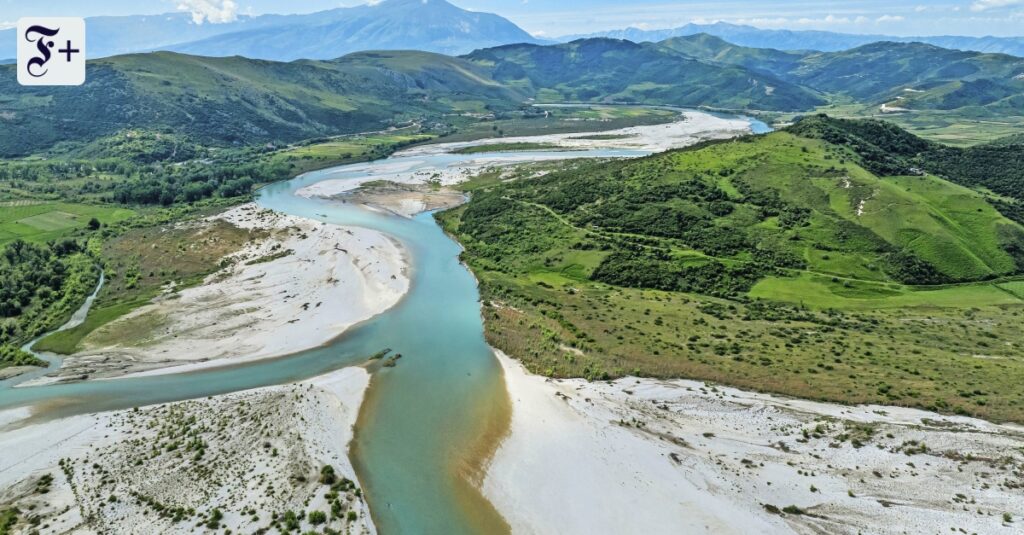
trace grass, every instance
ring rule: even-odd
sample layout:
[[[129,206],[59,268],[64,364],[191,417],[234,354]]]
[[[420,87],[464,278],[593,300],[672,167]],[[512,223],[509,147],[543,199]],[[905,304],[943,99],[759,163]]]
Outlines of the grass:
[[[0,202],[0,246],[17,239],[33,242],[44,242],[60,238],[86,228],[90,219],[95,218],[103,224],[114,224],[128,219],[136,214],[133,210],[119,207],[71,203],[22,200]]]
[[[521,142],[511,142],[509,143],[502,143],[478,145],[462,148],[452,152],[456,154],[471,154],[497,152],[536,151],[542,151],[555,149],[559,148],[558,145],[547,143]]]
[[[551,376],[599,379],[627,375],[694,378],[812,399],[846,403],[880,403],[975,415],[994,420],[1024,421],[1024,394],[1016,386],[1024,375],[1024,352],[1007,342],[1020,339],[1016,327],[1024,313],[1024,301],[1006,296],[1001,304],[985,290],[966,288],[946,294],[947,301],[910,295],[901,307],[869,307],[841,312],[772,305],[767,314],[757,306],[718,300],[699,295],[612,287],[565,277],[560,271],[509,276],[470,264],[481,281],[488,342],[522,360],[532,372]]]
[[[604,106],[596,105],[575,107],[544,107],[545,114],[482,121],[467,117],[452,119],[457,129],[448,135],[438,138],[434,142],[463,142],[495,137],[550,135],[551,134],[584,133],[613,130],[642,125],[663,124],[679,118],[679,112],[663,109],[639,106]]]
[[[579,119],[594,121],[611,121],[625,119],[643,119],[651,117],[663,117],[672,118],[679,114],[675,111],[653,107],[631,106],[599,106],[601,105],[573,107],[560,107],[556,105],[539,105],[551,113],[560,112]]]
[[[148,303],[156,292],[147,295],[143,295],[136,299],[117,302],[103,307],[95,307],[91,309],[85,321],[80,325],[74,328],[54,333],[37,342],[33,349],[37,351],[43,351],[61,354],[71,354],[78,350],[83,339],[97,329],[129,313],[135,309]]]
[[[672,163],[679,172],[720,174],[726,170],[735,170],[734,176],[718,179],[720,187],[728,193],[741,183],[752,189],[771,190],[815,211],[811,226],[790,235],[801,239],[790,243],[809,263],[812,270],[859,278],[878,279],[879,275],[866,258],[842,253],[859,250],[840,237],[847,222],[858,224],[895,247],[907,249],[935,266],[941,272],[955,279],[976,279],[1007,274],[1015,269],[1014,261],[1003,248],[998,236],[1000,226],[1012,224],[990,205],[981,193],[930,176],[896,177],[877,177],[855,164],[851,156],[843,151],[819,141],[800,138],[784,132],[778,132],[752,143],[725,143],[702,150],[676,153]],[[820,251],[822,245],[837,253]]]
[[[9,507],[0,511],[0,535],[7,535],[13,532],[13,529],[16,525],[18,521],[20,512],[17,508]]]
[[[153,297],[170,288],[180,289],[200,283],[204,277],[220,268],[222,258],[242,248],[246,243],[260,235],[221,221],[210,224],[171,224],[130,230],[103,244],[101,253],[107,280],[86,320],[78,327],[50,335],[38,342],[35,349],[62,354],[69,354],[81,349],[85,340],[98,329],[150,302]]]
[[[595,134],[591,135],[585,135],[573,137],[572,139],[583,140],[593,140],[597,141],[612,140],[627,139],[635,136],[634,135],[628,134]]]
[[[763,244],[799,252],[808,267],[785,269],[761,278],[748,292],[727,300],[701,294],[614,286],[591,280],[591,275],[610,252],[599,247],[623,235],[603,228],[604,220],[582,225],[573,220],[614,202],[607,196],[574,212],[560,212],[536,202],[553,183],[569,184],[549,197],[554,202],[609,186],[586,164],[561,163],[565,171],[530,180],[536,165],[511,173],[507,182],[488,172],[459,187],[474,194],[470,203],[438,215],[439,222],[466,247],[462,256],[479,280],[488,342],[524,362],[531,371],[548,376],[604,379],[629,375],[706,380],[757,390],[841,403],[877,403],[972,415],[994,420],[1024,422],[1024,393],[1017,386],[1024,377],[1024,356],[1018,327],[1024,313],[1024,281],[1012,277],[939,286],[910,286],[894,281],[879,265],[882,253],[898,245],[937,262],[944,271],[959,276],[1000,276],[1017,270],[996,238],[998,225],[1012,225],[988,205],[981,194],[932,177],[877,177],[859,167],[845,150],[782,132],[752,141],[734,141],[635,161],[613,175],[633,188],[661,187],[696,178],[716,182],[727,197],[737,199],[765,190],[812,210],[806,226],[782,228],[778,216],[763,218],[743,203],[715,223],[751,229]],[[710,257],[672,239],[646,236],[642,246],[670,251],[674,261],[700,265]],[[749,251],[718,260],[728,266],[752,262]],[[488,209],[463,219],[475,201]],[[923,238],[907,235],[912,229],[922,229]],[[868,199],[865,212],[856,214],[863,199]]]
[[[836,103],[820,107],[816,111],[843,118],[870,118],[881,119],[892,122],[921,137],[934,141],[956,146],[969,146],[990,142],[1003,137],[1019,133],[1024,126],[1024,116],[983,116],[973,117],[961,111],[925,110],[916,110],[904,113],[880,113],[878,106],[849,103]],[[789,121],[795,114],[781,114],[776,116],[776,120]]]
[[[328,140],[291,146],[277,150],[265,157],[271,163],[287,163],[294,174],[350,163],[355,163],[384,157],[398,148],[431,140],[433,135],[416,133],[415,126],[405,129],[399,129],[394,132],[370,135],[342,136]]]
[[[794,277],[767,277],[756,284],[749,293],[750,297],[785,302],[817,309],[872,310],[917,307],[929,308],[940,307],[952,307],[1014,306],[1024,304],[1024,300],[1000,288],[1007,285],[1014,285],[1020,283],[977,283],[958,285],[933,289],[909,287],[897,284],[858,280],[835,280],[826,276],[805,273]]]

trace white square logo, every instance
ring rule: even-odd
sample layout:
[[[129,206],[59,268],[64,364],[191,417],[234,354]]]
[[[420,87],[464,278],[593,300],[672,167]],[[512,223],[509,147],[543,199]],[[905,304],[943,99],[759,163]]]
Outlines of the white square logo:
[[[71,85],[80,85],[84,83],[86,70],[85,22],[83,18],[63,17],[36,17],[19,19],[17,26],[17,53],[18,81],[21,85],[46,86]]]

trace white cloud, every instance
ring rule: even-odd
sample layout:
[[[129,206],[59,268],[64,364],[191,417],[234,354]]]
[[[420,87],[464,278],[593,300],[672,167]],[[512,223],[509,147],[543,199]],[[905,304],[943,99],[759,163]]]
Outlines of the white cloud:
[[[742,18],[733,20],[736,24],[749,25],[757,27],[780,27],[791,23],[790,19],[783,17],[769,18],[771,17],[761,17],[757,18]]]
[[[17,23],[14,21],[0,21],[0,30],[12,28],[16,27]]]
[[[991,9],[1013,6],[1024,4],[1024,0],[976,0],[971,4],[970,9],[973,11],[983,11]]]
[[[193,22],[196,24],[202,24],[207,21],[213,24],[231,22],[237,19],[237,11],[238,5],[232,0],[179,0],[177,6],[179,10],[191,12]]]
[[[830,14],[822,18],[810,18],[806,17],[798,19],[794,22],[801,25],[825,25],[848,24],[852,22],[850,18],[845,16],[837,16]]]
[[[895,16],[886,14],[879,17],[876,20],[877,23],[898,22],[904,21],[906,19],[902,16],[897,15]]]

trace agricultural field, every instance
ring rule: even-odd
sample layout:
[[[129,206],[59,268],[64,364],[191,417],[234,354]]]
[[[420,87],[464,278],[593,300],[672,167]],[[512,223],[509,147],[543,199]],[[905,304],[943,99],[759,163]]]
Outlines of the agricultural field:
[[[975,415],[994,420],[1024,421],[1024,393],[1014,386],[1024,379],[1024,342],[1018,328],[1024,309],[1020,227],[990,205],[985,194],[924,173],[878,176],[864,166],[874,166],[849,148],[785,131],[768,135],[705,145],[625,162],[569,163],[540,177],[533,166],[505,180],[486,174],[462,186],[473,195],[470,203],[438,215],[439,222],[467,248],[462,256],[480,280],[488,342],[523,361],[533,372],[556,377],[616,378],[626,375],[694,378],[801,397],[848,403],[880,403]]]
[[[88,228],[90,220],[94,218],[102,225],[115,224],[128,219],[136,214],[133,210],[121,207],[28,200],[0,201],[0,246],[17,239],[38,243],[54,240]]]

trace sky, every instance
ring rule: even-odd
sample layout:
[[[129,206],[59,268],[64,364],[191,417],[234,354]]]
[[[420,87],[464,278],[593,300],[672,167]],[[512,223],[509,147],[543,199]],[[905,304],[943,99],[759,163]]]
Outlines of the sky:
[[[814,30],[895,35],[985,35],[1024,36],[1024,0],[921,0],[915,1],[881,0],[814,1],[772,0],[668,1],[622,0],[449,0],[464,9],[493,12],[506,17],[537,36],[553,37],[629,27],[656,29],[680,26],[690,22],[709,22],[722,21],[775,29]],[[179,11],[192,11],[194,19],[205,23],[225,22],[244,15],[305,13],[366,3],[359,0],[48,0],[0,0],[0,28],[13,25],[20,16],[83,16],[151,14]]]

